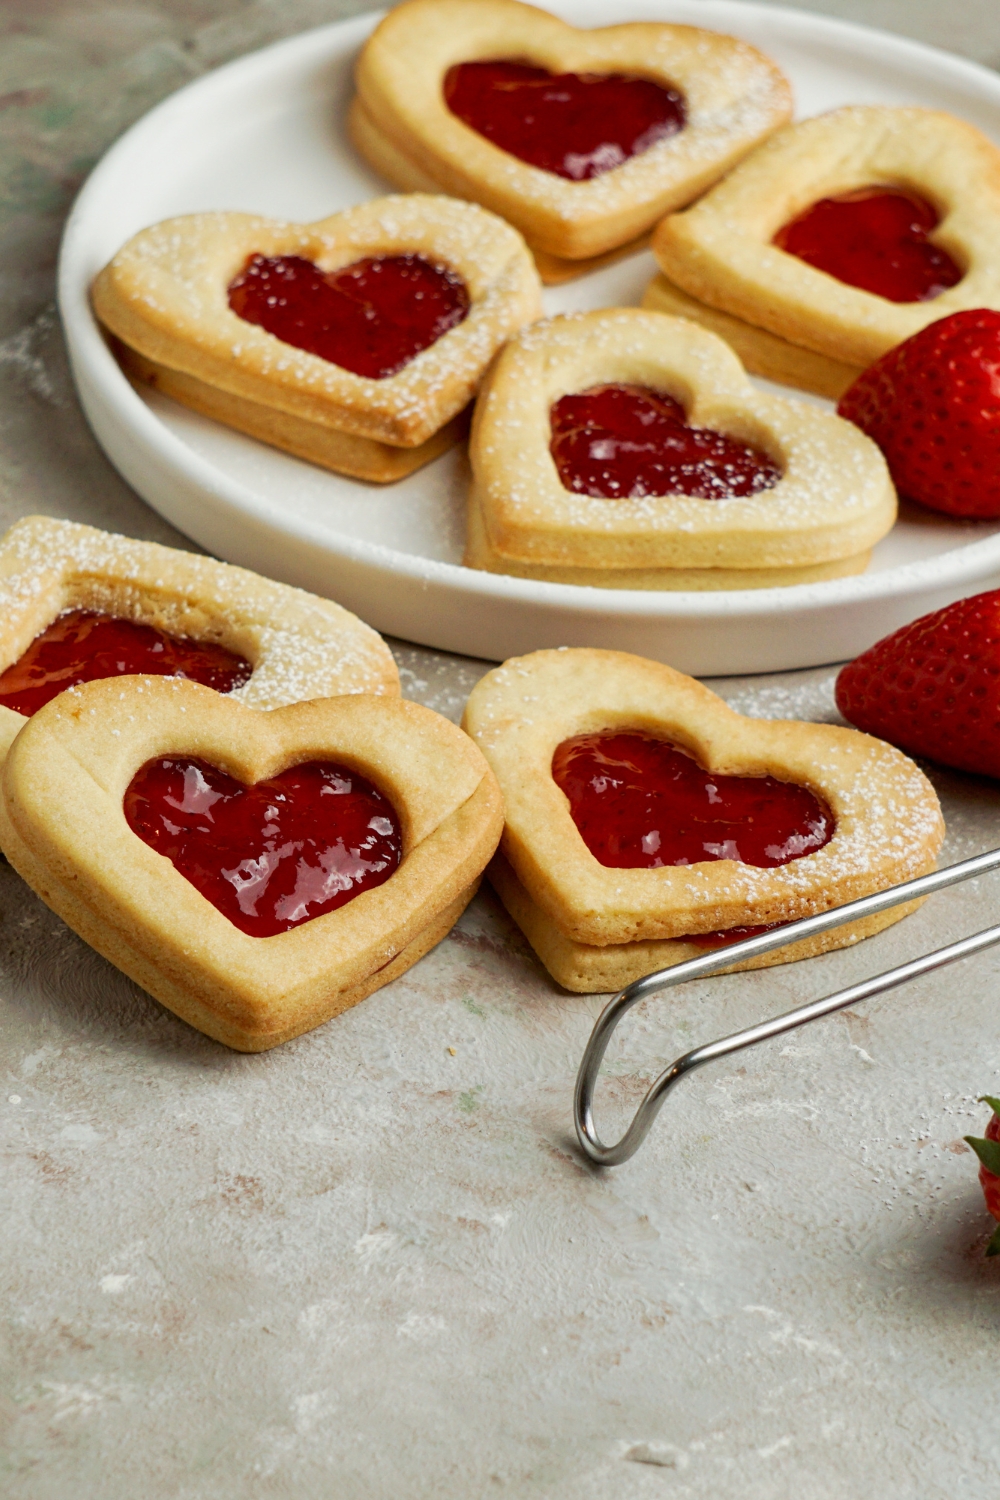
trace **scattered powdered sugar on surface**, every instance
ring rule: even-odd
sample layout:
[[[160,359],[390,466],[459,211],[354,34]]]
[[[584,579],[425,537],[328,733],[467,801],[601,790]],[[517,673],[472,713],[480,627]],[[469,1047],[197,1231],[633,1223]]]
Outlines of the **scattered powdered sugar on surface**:
[[[805,672],[769,675],[746,679],[713,679],[708,685],[736,711],[751,718],[801,720],[847,726],[835,704],[834,692],[839,666],[818,668]]]
[[[390,644],[399,672],[403,696],[419,703],[456,723],[460,723],[468,697],[475,685],[492,668],[490,663],[470,658],[444,657],[438,652],[392,639]]]

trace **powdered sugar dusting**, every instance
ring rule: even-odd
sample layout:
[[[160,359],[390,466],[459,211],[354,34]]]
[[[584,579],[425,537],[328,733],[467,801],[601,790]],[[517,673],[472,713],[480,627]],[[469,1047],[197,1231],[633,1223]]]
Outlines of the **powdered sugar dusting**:
[[[665,81],[673,77],[687,97],[688,115],[684,128],[609,172],[580,183],[572,183],[510,157],[500,167],[509,181],[530,203],[552,209],[565,208],[569,193],[575,193],[588,215],[616,211],[625,196],[641,197],[662,180],[671,181],[680,170],[692,172],[723,160],[764,137],[780,120],[786,92],[773,71],[748,44],[730,38],[728,47],[721,47],[719,35],[701,31],[684,59],[683,76],[697,78],[699,71],[713,82],[710,92],[685,88],[677,67],[676,44],[667,26],[661,40],[650,47],[646,64],[649,72],[660,71]]]
[[[460,723],[467,699],[475,685],[490,669],[490,664],[469,658],[445,657],[436,652],[402,642],[391,641],[391,647],[399,670],[402,694],[456,723]]]
[[[156,626],[169,634],[219,642],[247,658],[254,668],[249,681],[230,696],[257,708],[274,708],[305,699],[349,693],[395,693],[396,676],[390,653],[376,632],[338,605],[211,559],[61,521],[30,517],[14,526],[0,545],[0,615],[5,623],[0,645],[0,670],[16,660],[34,637],[66,609],[92,609]]]
[[[495,550],[514,559],[583,567],[761,567],[800,566],[854,556],[868,549],[892,527],[896,506],[885,463],[875,445],[844,420],[807,403],[758,391],[731,352],[716,336],[687,323],[639,308],[570,314],[541,321],[524,330],[508,345],[482,399],[471,451],[485,523]],[[704,425],[762,448],[783,471],[777,485],[751,496],[706,499],[683,495],[601,498],[569,491],[561,485],[550,450],[549,407],[561,395],[615,381],[649,385],[681,402],[693,426]]]
[[[711,931],[745,922],[781,921],[818,911],[927,871],[941,845],[943,826],[935,791],[915,763],[886,743],[852,731],[795,723],[793,736],[755,735],[752,720],[739,732],[748,762],[736,774],[746,774],[753,767],[757,740],[760,768],[785,779],[804,781],[828,803],[836,819],[835,833],[825,848],[772,870],[728,860],[656,871],[610,870],[600,872],[569,833],[568,812],[548,773],[554,744],[576,732],[593,732],[605,710],[609,727],[623,727],[623,712],[646,729],[658,721],[675,725],[695,743],[712,744],[725,765],[735,744],[730,716],[685,679],[656,674],[640,659],[581,649],[514,659],[487,676],[472,696],[468,727],[496,772],[506,799],[511,847],[523,844],[557,887],[562,879],[598,912],[604,907],[622,929],[613,936],[568,932],[587,941],[619,942],[673,934],[662,930],[676,910],[681,932]],[[772,721],[797,697],[805,708],[809,699],[829,716],[830,672],[793,684],[730,685],[734,708],[754,707]]]
[[[332,426],[391,441],[395,432],[423,440],[466,406],[493,354],[507,336],[539,311],[539,282],[522,237],[499,217],[475,205],[433,195],[409,194],[383,197],[313,224],[297,224],[232,213],[203,213],[165,221],[139,233],[117,254],[110,268],[112,299],[98,298],[102,314],[121,337],[154,359],[192,372],[240,395],[239,377],[268,382],[272,404]],[[381,379],[360,376],[285,342],[234,313],[227,304],[227,285],[251,254],[298,254],[331,271],[371,255],[415,252],[447,265],[462,277],[470,296],[469,314],[392,376]],[[193,366],[205,356],[223,362],[210,372]]]
[[[432,7],[417,5],[397,8],[377,29],[364,52],[358,74],[362,100],[378,122],[393,121],[389,134],[402,142],[423,173],[458,173],[472,188],[482,179],[497,200],[568,226],[634,212],[636,204],[655,205],[672,192],[672,202],[687,201],[787,118],[790,111],[789,87],[777,67],[757,49],[736,38],[697,28],[659,24],[580,30],[538,9],[510,10],[485,4],[471,6],[475,39],[468,55],[519,58],[553,70],[637,74],[679,92],[686,102],[685,128],[599,176],[575,182],[530,165],[492,145],[447,110],[440,87],[444,69],[456,60],[451,35],[443,28],[437,41]]]

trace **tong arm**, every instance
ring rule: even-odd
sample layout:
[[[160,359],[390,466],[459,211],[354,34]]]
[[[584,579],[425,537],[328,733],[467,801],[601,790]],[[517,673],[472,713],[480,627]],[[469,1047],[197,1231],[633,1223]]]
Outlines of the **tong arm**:
[[[1000,942],[1000,924],[864,981],[686,1053],[674,1061],[651,1085],[624,1135],[613,1145],[602,1144],[593,1117],[593,1097],[601,1065],[614,1031],[633,1005],[686,981],[709,975],[748,959],[976,877],[1000,869],[1000,853],[998,849],[732,945],[722,950],[653,973],[629,985],[611,1000],[596,1022],[580,1065],[574,1096],[574,1122],[581,1149],[598,1166],[618,1165],[629,1159],[643,1142],[670,1090],[683,1078],[705,1063],[757,1044],[870,997]]]

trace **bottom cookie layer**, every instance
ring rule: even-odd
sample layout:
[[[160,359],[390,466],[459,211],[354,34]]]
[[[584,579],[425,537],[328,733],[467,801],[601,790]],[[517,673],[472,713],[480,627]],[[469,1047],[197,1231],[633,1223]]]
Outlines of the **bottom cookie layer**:
[[[578,260],[560,257],[527,242],[542,282],[546,285],[559,285],[605,267],[648,248],[652,234],[648,233],[596,256]]]
[[[732,569],[723,568],[669,569],[600,569],[581,567],[563,567],[510,560],[495,552],[490,542],[478,500],[473,489],[468,502],[467,539],[464,563],[469,568],[517,577],[600,588],[657,591],[698,591],[760,589],[823,581],[863,573],[870,562],[870,551],[846,558],[804,567]]]
[[[660,273],[649,284],[643,296],[642,306],[651,310],[688,319],[723,338],[738,355],[749,373],[836,401],[862,373],[861,368],[841,363],[826,356],[798,346],[774,334],[697,300],[676,286]]]
[[[242,1029],[190,987],[178,982],[132,945],[121,931],[99,917],[69,886],[46,871],[14,829],[0,799],[0,843],[10,863],[37,895],[95,950],[185,1022],[236,1051],[257,1052],[267,1050],[332,1019],[404,973],[448,934],[480,886],[479,876],[467,886],[413,938],[387,962],[351,986],[324,994],[299,1013],[294,1024],[272,1032]],[[19,727],[6,721],[0,724],[0,750],[6,752]]]
[[[401,149],[382,132],[359,98],[355,97],[350,107],[348,118],[349,133],[356,148],[372,167],[391,184],[406,191],[439,194],[448,192],[429,173],[408,158]],[[547,285],[557,285],[589,273],[648,247],[652,233],[648,233],[601,254],[581,259],[571,259],[557,255],[534,245],[526,238],[542,282]]]
[[[316,465],[352,477],[379,483],[392,483],[426,465],[464,437],[469,425],[465,412],[455,417],[423,444],[409,448],[395,446],[308,421],[218,389],[190,375],[158,364],[114,339],[114,352],[128,377],[158,389],[171,398],[205,416]]]
[[[612,993],[651,973],[697,957],[705,956],[709,948],[685,939],[650,940],[600,947],[580,943],[563,935],[552,921],[530,897],[504,856],[498,852],[485,872],[493,888],[551,977],[565,989],[579,993]],[[915,901],[720,971],[726,973],[767,967],[792,962],[853,944],[894,924],[923,903]]]

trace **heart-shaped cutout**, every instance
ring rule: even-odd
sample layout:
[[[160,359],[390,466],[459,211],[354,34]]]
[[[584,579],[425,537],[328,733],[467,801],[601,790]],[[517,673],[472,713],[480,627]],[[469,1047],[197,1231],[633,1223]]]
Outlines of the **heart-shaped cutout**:
[[[440,715],[397,698],[352,695],[259,712],[185,679],[144,677],[94,682],[62,694],[29,720],[7,753],[0,810],[0,844],[11,862],[43,899],[94,947],[192,1025],[240,1050],[262,1050],[321,1023],[398,975],[445,935],[472,895],[501,830],[502,806],[494,778],[471,741]],[[177,818],[162,818],[166,803],[140,797],[161,774],[149,762],[196,762],[208,790],[269,815],[276,797],[297,781],[319,781],[319,800],[354,794],[323,790],[324,778],[343,772],[368,784],[379,800],[371,799],[366,827],[378,842],[367,849],[356,820],[328,826],[325,847],[295,850],[276,867],[279,886],[286,872],[292,877],[269,910],[261,899],[257,913],[282,921],[306,902],[300,921],[269,936],[252,936],[207,898],[172,861],[184,829],[207,813],[197,776],[185,811],[184,774],[172,792]],[[297,842],[323,833],[319,816],[285,825],[280,815],[256,826],[257,842],[215,845],[244,916],[272,854],[283,849],[271,824]],[[395,825],[399,831],[401,861],[377,884],[354,881],[371,854],[391,854]],[[158,807],[166,854],[144,841]],[[351,877],[345,904],[325,903]],[[234,792],[205,766],[241,784]]]
[[[302,256],[252,256],[228,289],[229,307],[243,320],[259,325],[283,341],[361,376],[382,380],[392,376],[466,317],[470,303],[463,279],[445,265],[411,254],[365,258],[333,271],[324,271]]]
[[[791,89],[775,64],[748,44],[714,32],[659,23],[635,23],[584,31],[519,0],[409,0],[391,11],[366,42],[356,69],[358,95],[351,112],[352,138],[373,165],[403,187],[414,186],[414,173],[450,193],[485,204],[520,229],[533,247],[559,259],[586,260],[623,246],[648,231],[663,214],[693,200],[791,115]],[[523,96],[538,95],[525,116]]]
[[[973,126],[942,112],[912,107],[850,106],[785,127],[686,212],[667,216],[655,231],[653,248],[666,279],[700,302],[842,364],[863,368],[934,320],[965,308],[1000,307],[1000,150]],[[918,233],[913,228],[914,196],[917,210],[932,217]],[[880,258],[877,246],[892,247],[888,262]]]
[[[899,751],[861,734],[823,724],[754,720],[736,713],[706,687],[666,666],[622,653],[574,649],[540,652],[508,662],[482,679],[470,697],[463,723],[498,776],[507,815],[501,849],[489,877],[540,957],[560,983],[579,991],[609,989],[698,952],[698,934],[714,939],[734,928],[779,925],[931,870],[944,833],[935,793],[919,769]],[[834,930],[815,942],[767,955],[760,963],[774,963],[849,943],[898,919],[906,911],[896,908],[866,923]],[[620,767],[573,761],[582,741],[609,744],[627,744],[634,768],[621,778]],[[581,829],[560,780],[569,786],[579,810],[611,798],[611,818]],[[656,833],[668,848],[686,820],[690,837],[658,866],[641,842]],[[615,787],[594,785],[608,779],[637,781],[632,797],[617,804]],[[677,770],[683,794],[662,818],[664,771],[671,797],[677,799]],[[699,817],[702,842],[715,846],[696,859]],[[658,802],[650,828],[644,814]],[[646,747],[637,767],[637,741]]]
[[[0,706],[28,717],[69,687],[114,676],[148,674],[184,677],[226,694],[248,683],[253,670],[249,661],[213,642],[174,637],[155,627],[95,611],[69,610],[59,615],[0,676]]]
[[[312,224],[295,224],[236,213],[196,214],[155,225],[134,235],[97,277],[91,293],[98,318],[120,342],[127,370],[198,410],[317,463],[366,478],[393,479],[425,462],[459,436],[459,420],[491,359],[510,334],[540,313],[538,274],[520,236],[494,214],[454,199],[417,194],[368,202]]]
[[[184,675],[257,708],[275,708],[300,700],[355,692],[399,694],[399,678],[392,655],[376,632],[337,604],[212,559],[46,517],[26,517],[0,539],[0,759],[30,714],[74,683],[143,672]]]
[[[897,303],[929,302],[962,279],[962,272],[948,253],[928,239],[929,232],[937,228],[940,219],[931,205],[919,196],[896,189],[867,187],[819,200],[778,231],[773,240],[777,247],[843,282]]]
[[[493,365],[477,402],[469,451],[473,474],[467,564],[514,571],[559,569],[565,578],[604,570],[610,586],[633,570],[699,570],[724,574],[731,588],[733,573],[769,570],[772,582],[799,581],[798,569],[845,565],[855,572],[865,566],[867,550],[892,527],[897,503],[883,456],[852,424],[815,408],[757,391],[724,341],[691,323],[638,309],[614,309],[543,320],[514,337]],[[648,490],[658,475],[678,488],[658,495]],[[486,547],[476,543],[481,525]]]
[[[574,823],[588,849],[604,867],[650,869],[728,859],[762,868],[774,868],[823,848],[833,835],[833,817],[819,798],[807,788],[768,775],[747,777],[710,772],[670,743],[649,734],[610,732],[576,736],[561,743],[554,753],[551,775],[567,798]]]
[[[648,79],[611,74],[556,73],[507,60],[453,64],[444,78],[444,100],[452,113],[502,150],[531,165],[572,181],[586,181],[612,170],[683,128],[687,114],[680,93]]]
[[[123,803],[127,824],[148,846],[162,855],[237,928],[253,937],[269,937],[334,910],[390,878],[401,860],[400,823],[389,800],[355,770],[329,762],[305,762],[247,787],[218,768],[198,760],[159,757],[139,768],[129,785]]]
[[[680,403],[666,393],[617,382],[559,398],[549,411],[552,436],[550,448],[563,488],[574,493],[614,499],[680,494],[706,499],[741,498],[773,487],[782,478],[779,466],[761,449],[733,440],[722,433],[691,426]]]

